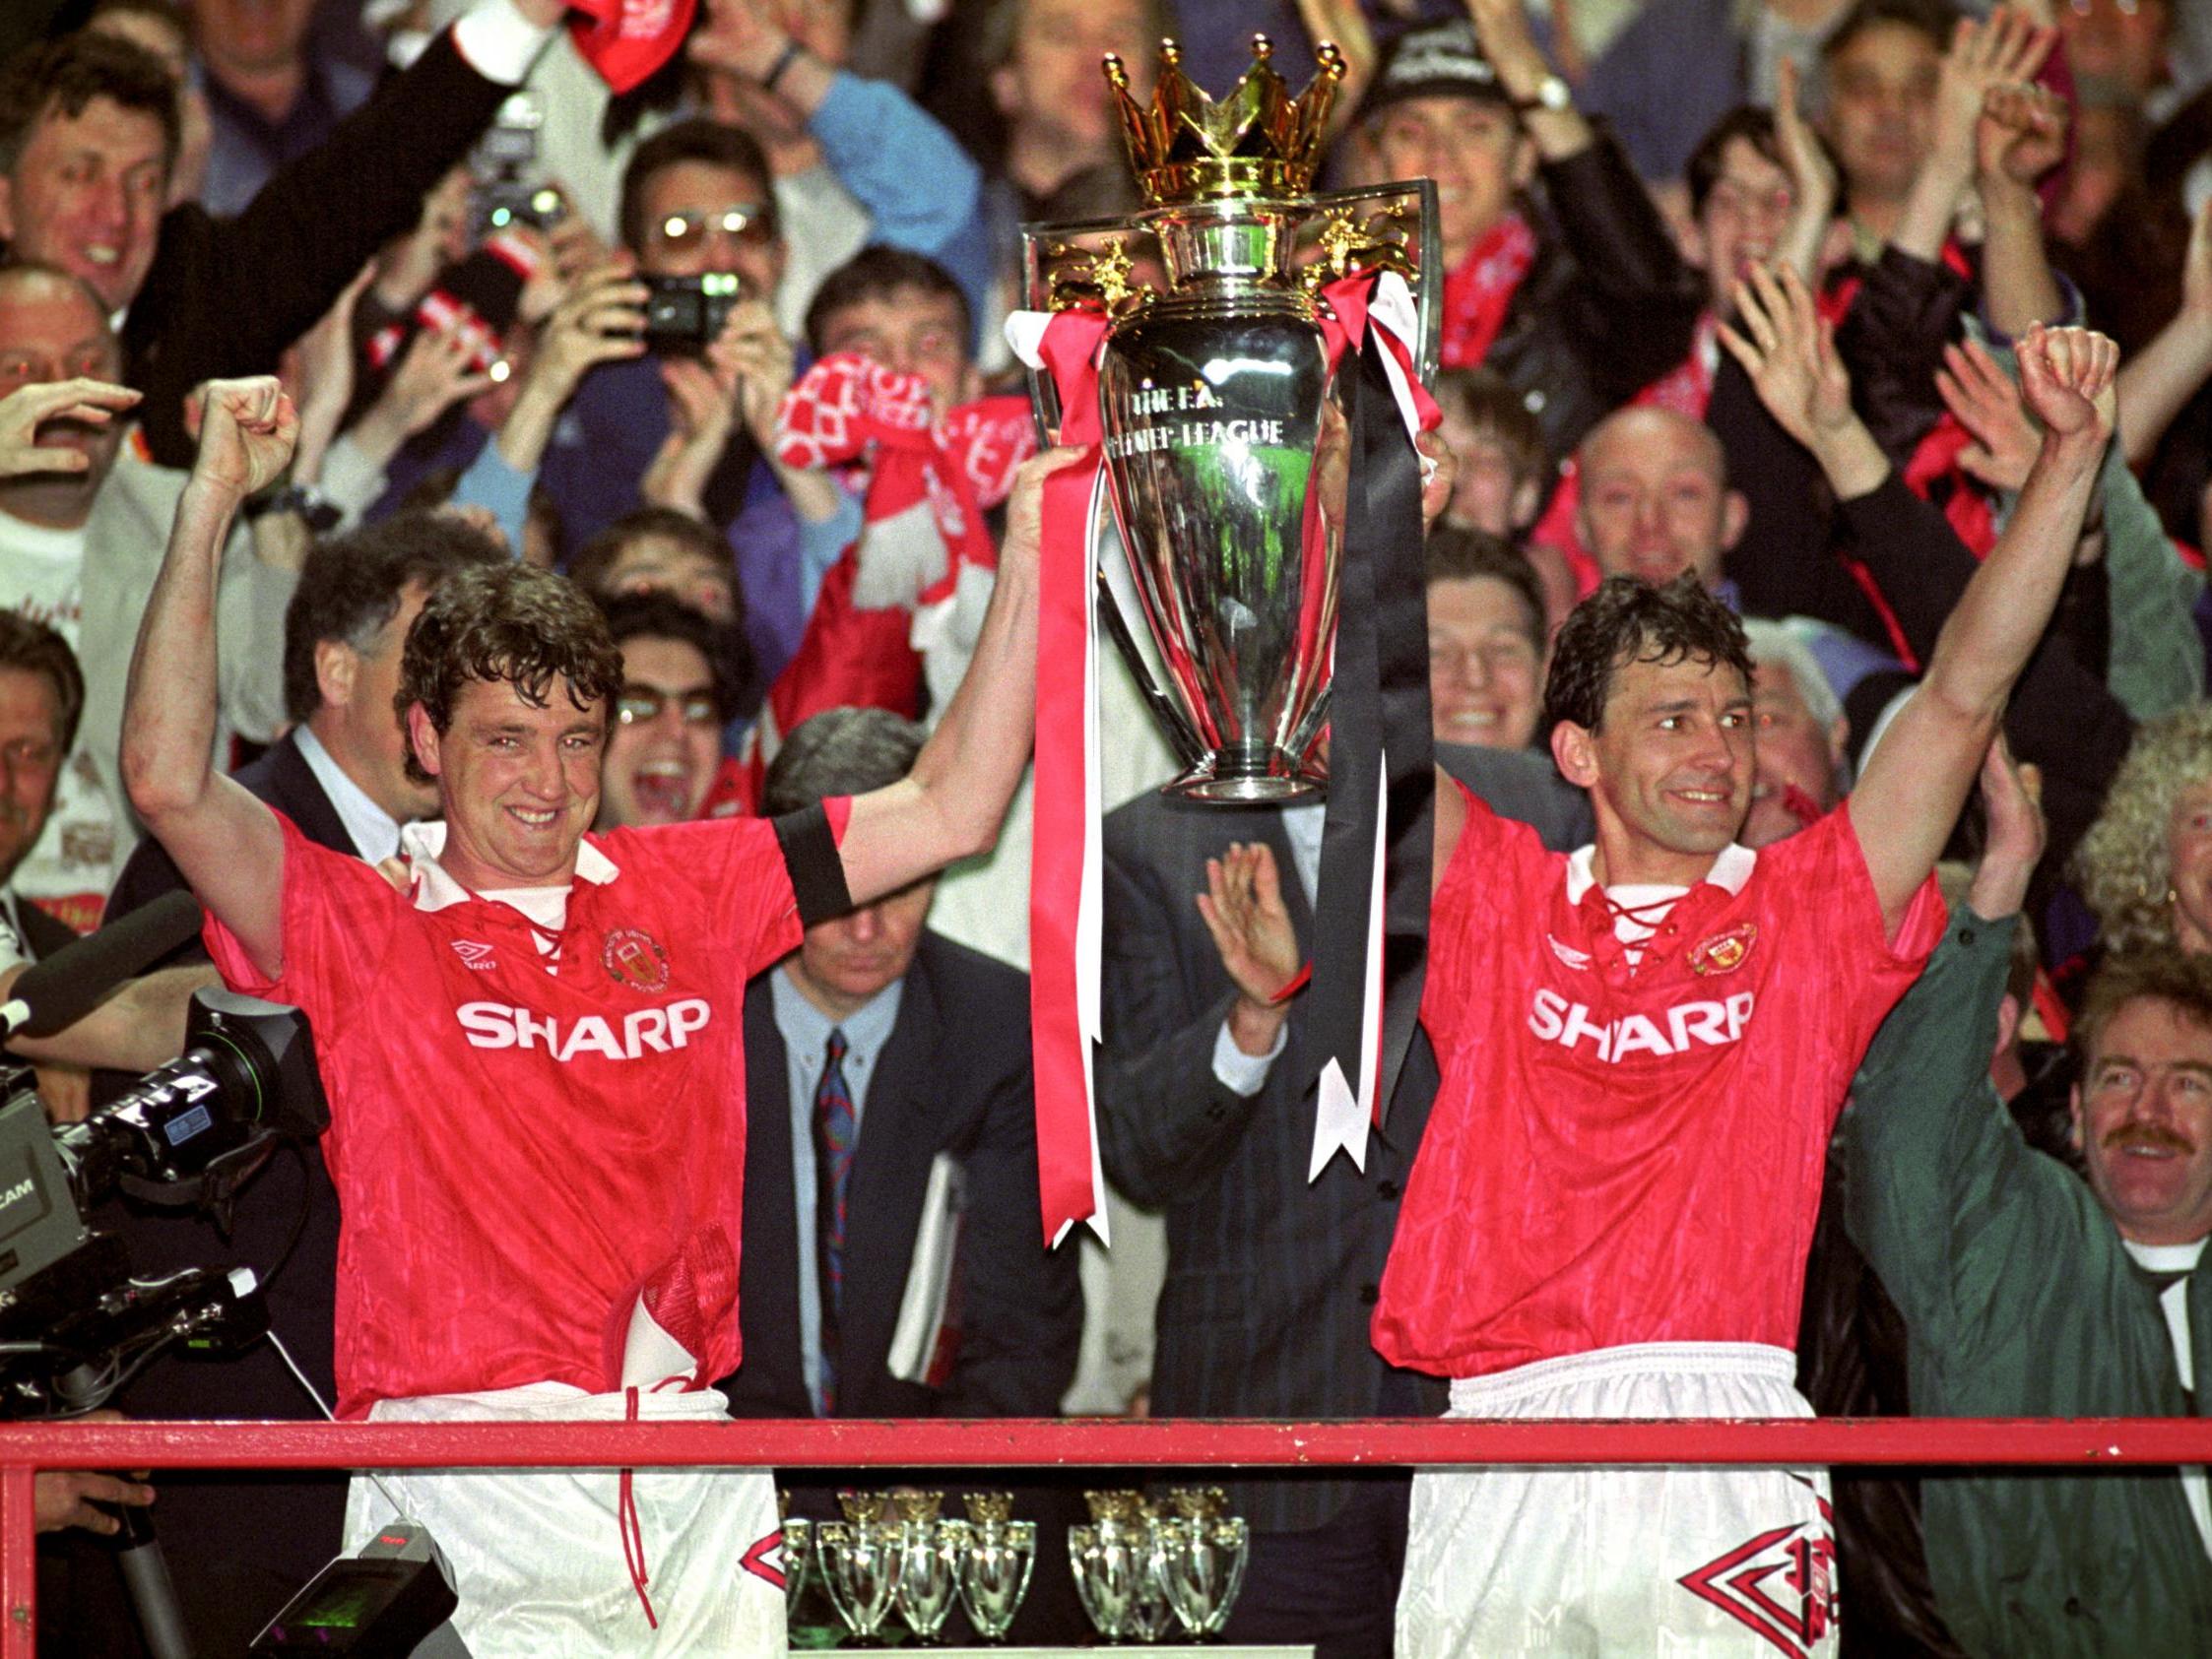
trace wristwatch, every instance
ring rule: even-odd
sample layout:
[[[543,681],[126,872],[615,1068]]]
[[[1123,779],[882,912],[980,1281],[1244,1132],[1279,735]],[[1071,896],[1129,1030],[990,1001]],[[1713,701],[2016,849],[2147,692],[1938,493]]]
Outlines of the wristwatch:
[[[1539,109],[1557,112],[1566,110],[1572,106],[1571,89],[1563,78],[1554,73],[1546,75],[1529,97],[1512,99],[1512,106],[1517,112],[1526,113]]]
[[[328,500],[311,484],[292,482],[252,498],[243,505],[243,516],[250,522],[275,513],[293,513],[301,517],[309,531],[316,535],[324,535],[336,528],[343,518],[343,510]]]

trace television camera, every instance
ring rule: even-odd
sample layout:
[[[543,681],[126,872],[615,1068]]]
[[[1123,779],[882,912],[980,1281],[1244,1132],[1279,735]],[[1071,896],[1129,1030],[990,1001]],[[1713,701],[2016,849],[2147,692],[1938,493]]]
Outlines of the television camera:
[[[199,1207],[226,1221],[236,1190],[284,1137],[317,1135],[329,1123],[309,1028],[301,1012],[212,988],[196,991],[189,1011],[184,1052],[85,1121],[52,1128],[25,1070],[6,1073],[0,1116],[0,1418],[71,1417],[101,1405],[159,1353],[178,1343],[215,1358],[236,1352],[266,1331],[266,1317],[251,1270],[188,1269],[155,1281],[133,1278],[121,1240],[88,1226],[86,1215],[113,1190],[164,1206]],[[59,1029],[84,1010],[56,1019],[33,983],[35,968],[19,983],[19,999],[0,1011],[10,1031]],[[123,976],[117,973],[84,1007]]]

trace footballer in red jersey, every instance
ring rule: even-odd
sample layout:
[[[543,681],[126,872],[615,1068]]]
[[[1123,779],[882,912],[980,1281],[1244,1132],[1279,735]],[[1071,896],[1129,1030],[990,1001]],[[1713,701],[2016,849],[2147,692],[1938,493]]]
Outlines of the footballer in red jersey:
[[[1372,1328],[1385,1360],[1451,1377],[1456,1416],[1804,1416],[1791,1348],[1828,1134],[1863,1047],[1939,937],[1943,914],[1929,878],[2024,665],[2050,617],[2112,430],[2114,348],[2083,330],[2031,334],[2020,350],[2024,391],[2047,435],[2014,518],[1951,614],[1925,673],[1843,806],[1800,834],[1753,852],[1738,844],[1756,775],[1751,667],[1739,624],[1690,577],[1661,590],[1609,581],[1563,625],[1546,688],[1545,722],[1561,775],[1590,793],[1597,838],[1573,859],[1554,856],[1439,778],[1435,898],[1423,1014],[1443,1078],[1413,1169]],[[1446,1471],[1416,1475],[1397,1642],[1404,1655],[1518,1652],[1571,1629],[1595,1652],[1833,1653],[1834,1588],[1824,1477],[1814,1471]],[[1746,366],[1775,405],[1820,419],[1841,373],[1811,318],[1783,305],[1747,309]],[[1868,489],[1888,467],[1869,456]]]
[[[411,832],[409,888],[317,848],[209,762],[215,703],[214,591],[224,541],[240,503],[290,460],[297,419],[276,380],[212,384],[199,448],[133,663],[122,761],[134,804],[210,911],[209,944],[227,980],[308,1010],[333,1111],[327,1157],[343,1204],[336,1364],[344,1413],[408,1420],[723,1416],[707,1380],[734,1370],[745,1098],[741,1010],[744,981],[798,944],[802,929],[989,846],[1028,754],[1033,719],[1036,513],[1042,478],[1062,457],[1032,463],[1015,494],[994,599],[966,680],[906,780],[786,819],[695,823],[589,836],[623,666],[597,608],[564,579],[520,564],[474,570],[441,586],[409,633],[397,701],[414,770],[436,784],[444,824]],[[392,1475],[384,1483],[444,1549],[462,1603],[455,1622],[476,1653],[780,1651],[783,1608],[772,1488],[761,1473],[693,1471]],[[358,1482],[349,1507],[349,1548],[391,1515]]]

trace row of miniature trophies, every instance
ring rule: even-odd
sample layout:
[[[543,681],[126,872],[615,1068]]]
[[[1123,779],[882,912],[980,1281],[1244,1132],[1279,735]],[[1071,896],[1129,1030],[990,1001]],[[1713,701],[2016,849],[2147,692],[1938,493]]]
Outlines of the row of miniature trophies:
[[[797,1603],[812,1572],[852,1637],[867,1643],[883,1634],[892,1610],[919,1640],[934,1641],[958,1600],[980,1638],[1003,1640],[1027,1592],[1037,1542],[1035,1522],[1011,1519],[1012,1494],[986,1492],[962,1495],[967,1519],[941,1518],[944,1494],[898,1488],[890,1493],[840,1492],[841,1521],[784,1520],[782,1553],[787,1603]],[[1249,1543],[1246,1521],[1225,1513],[1225,1495],[1217,1488],[1174,1488],[1161,1505],[1135,1490],[1085,1493],[1091,1522],[1068,1529],[1071,1566],[1082,1605],[1098,1632],[1108,1640],[1157,1641],[1175,1625],[1194,1640],[1217,1633],[1226,1623],[1242,1584]]]

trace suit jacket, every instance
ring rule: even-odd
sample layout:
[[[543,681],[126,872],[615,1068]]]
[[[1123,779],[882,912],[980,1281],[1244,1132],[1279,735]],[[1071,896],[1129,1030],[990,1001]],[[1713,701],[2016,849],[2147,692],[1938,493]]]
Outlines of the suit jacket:
[[[183,399],[202,379],[273,371],[284,349],[315,323],[377,248],[418,222],[423,197],[449,167],[462,160],[511,89],[471,69],[445,30],[408,70],[392,77],[322,145],[280,169],[236,218],[217,219],[196,203],[179,204],[163,218],[156,256],[121,330],[129,383],[147,393],[141,415],[153,454],[165,467],[189,467],[194,449],[182,423]]]
[[[1302,951],[1310,951],[1313,921],[1276,809],[1195,804],[1151,795],[1108,814],[1105,832],[1105,1049],[1097,1085],[1102,1159],[1108,1176],[1130,1199],[1165,1212],[1168,1263],[1158,1306],[1151,1410],[1160,1417],[1347,1418],[1442,1411],[1442,1385],[1385,1366],[1370,1344],[1369,1323],[1402,1190],[1439,1080],[1425,1036],[1417,1036],[1382,1129],[1371,1137],[1365,1173],[1338,1156],[1311,1185],[1306,1180],[1315,1120],[1314,1061],[1302,1011],[1293,1005],[1284,1050],[1254,1096],[1238,1097],[1213,1076],[1214,1041],[1236,995],[1193,900],[1205,886],[1205,861],[1238,840],[1271,848]],[[1576,827],[1545,758],[1440,745],[1439,760],[1478,792],[1508,798],[1560,833]],[[1290,1475],[1237,1485],[1231,1503],[1263,1530],[1305,1530],[1328,1523],[1353,1494],[1352,1481]]]
[[[163,1471],[156,1519],[185,1618],[203,1654],[239,1653],[262,1625],[340,1550],[346,1494],[343,1471],[270,1473]],[[111,1201],[99,1219],[123,1232],[134,1272],[149,1277],[179,1267],[248,1264],[263,1278],[270,1324],[326,1399],[334,1399],[333,1337],[339,1208],[318,1145],[280,1150],[241,1193],[228,1241],[211,1222]],[[270,1345],[262,1343],[231,1362],[189,1361],[164,1355],[119,1402],[133,1417],[313,1420],[320,1416]],[[351,856],[357,850],[292,734],[234,776],[258,798],[288,814],[310,840]],[[110,919],[186,885],[161,845],[149,837],[134,853],[109,901]],[[171,960],[206,959],[195,941]]]
[[[1082,1319],[1075,1254],[1043,1248],[1035,1144],[1026,976],[927,931],[905,979],[899,1011],[867,1092],[849,1189],[838,1417],[1052,1416],[1073,1375]],[[787,1057],[765,974],[748,988],[745,1010],[748,1104],[744,1234],[740,1271],[741,1368],[724,1383],[734,1416],[810,1417],[800,1341],[797,1221]],[[898,1380],[885,1369],[933,1160],[942,1151],[963,1161],[968,1185],[956,1271],[962,1339],[943,1390]]]

